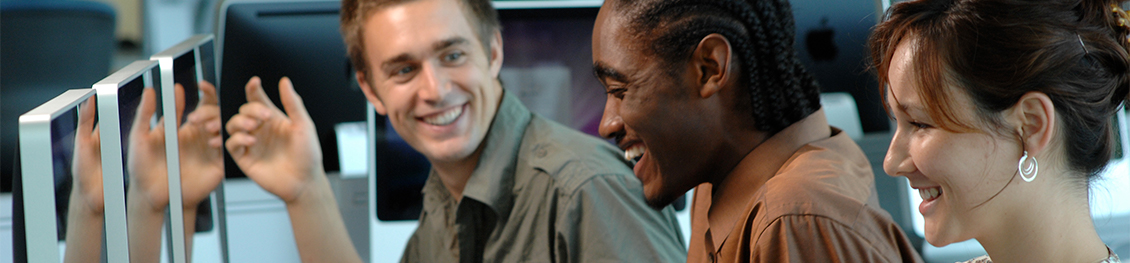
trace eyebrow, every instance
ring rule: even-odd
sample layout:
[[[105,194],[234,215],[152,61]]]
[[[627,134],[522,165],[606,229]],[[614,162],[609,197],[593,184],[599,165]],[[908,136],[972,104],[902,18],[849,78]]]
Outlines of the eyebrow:
[[[593,63],[593,68],[594,74],[598,80],[604,81],[606,79],[610,79],[621,82],[626,82],[627,79],[626,76],[602,62],[598,61]]]
[[[455,36],[439,41],[435,42],[432,46],[432,51],[437,51],[445,49],[453,46],[466,44],[470,42],[466,38]],[[390,59],[386,60],[381,63],[381,68],[387,67],[393,64],[397,64],[407,62],[415,59],[413,56],[407,53],[402,53]]]
[[[919,105],[913,104],[905,104],[901,102],[897,102],[897,108],[902,112],[908,114],[914,113],[917,114],[928,114],[927,110]]]
[[[893,91],[888,90],[888,92],[887,96],[888,96],[893,100],[897,110],[904,113],[908,113],[910,106],[909,106],[898,99],[897,96],[894,96]]]
[[[452,46],[466,44],[470,42],[465,38],[456,36],[454,37],[448,38],[441,41],[437,42],[432,45],[433,50],[436,51],[448,48]]]

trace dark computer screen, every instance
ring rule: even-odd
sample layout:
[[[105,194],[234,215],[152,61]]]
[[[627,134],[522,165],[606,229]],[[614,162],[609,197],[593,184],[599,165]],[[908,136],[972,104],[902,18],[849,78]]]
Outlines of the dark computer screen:
[[[200,98],[198,80],[198,75],[202,76],[211,76],[214,81],[214,73],[209,74],[210,71],[214,72],[214,61],[212,53],[212,41],[199,45],[201,51],[199,55],[201,63],[200,66],[202,72],[198,74],[196,61],[197,53],[194,51],[188,51],[173,59],[173,83],[180,84],[183,88],[184,108],[182,113],[179,117],[181,122],[177,125],[182,125],[188,120],[187,116],[195,110],[200,102]],[[210,231],[213,225],[211,203],[210,197],[203,200],[197,207],[197,213],[194,225],[195,233]],[[210,62],[205,62],[206,57]]]
[[[72,108],[51,121],[51,137],[52,171],[54,174],[56,216],[58,240],[64,240],[66,232],[66,224],[70,193],[72,189],[72,170],[75,133],[77,125],[77,109]]]
[[[414,220],[418,218],[423,204],[423,196],[421,190],[429,174],[431,166],[428,160],[404,141],[392,127],[387,117],[378,117],[376,140],[376,206],[376,214],[378,219],[386,221],[399,220]]]
[[[227,8],[220,41],[221,45],[220,81],[218,88],[222,121],[226,123],[246,101],[244,86],[252,76],[259,76],[267,94],[277,106],[282,107],[278,95],[278,80],[285,75],[290,78],[297,92],[303,99],[311,117],[315,123],[323,155],[323,165],[328,172],[340,171],[334,127],[336,123],[365,121],[365,100],[363,94],[355,86],[339,28],[339,14],[340,3],[336,1],[321,2],[249,3],[233,4]],[[225,157],[225,177],[246,177],[230,157]],[[230,136],[224,131],[224,140]]]
[[[136,120],[143,91],[147,87],[143,77],[139,76],[125,84],[117,92],[118,99],[120,142],[123,163],[123,167],[129,167],[129,149],[130,135],[134,121],[139,121],[148,122],[151,120]],[[122,169],[125,176],[125,181],[128,187],[130,174],[130,169]],[[161,108],[158,104],[154,116],[160,116]],[[158,96],[160,92],[155,92]],[[157,101],[160,101],[159,96]]]
[[[179,84],[184,88],[184,107],[183,114],[179,117],[182,121],[177,125],[182,124],[186,121],[185,116],[194,111],[199,101],[197,79],[195,51],[189,51],[174,59],[173,62],[173,77],[174,83]]]
[[[867,0],[833,1],[809,0],[791,0],[796,28],[796,39],[795,48],[801,61],[816,78],[823,93],[834,92],[846,92],[851,94],[854,99],[860,115],[860,121],[864,132],[883,132],[889,130],[889,119],[883,109],[876,78],[868,69],[869,52],[865,44],[872,28],[881,16],[877,1]]]

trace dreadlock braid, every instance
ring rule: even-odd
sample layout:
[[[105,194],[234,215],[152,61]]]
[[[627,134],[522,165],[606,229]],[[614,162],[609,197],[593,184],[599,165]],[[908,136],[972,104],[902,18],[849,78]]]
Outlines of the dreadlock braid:
[[[758,130],[775,133],[807,116],[819,108],[819,89],[814,77],[801,65],[793,48],[795,37],[791,7],[787,0],[731,0],[713,1],[691,0],[620,0],[615,3],[618,9],[623,10],[629,19],[628,31],[646,41],[645,49],[661,59],[668,74],[677,76],[681,67],[677,66],[687,62],[700,40],[707,35],[717,33],[727,38],[734,50],[738,67],[744,71],[738,82],[747,92],[747,106]]]

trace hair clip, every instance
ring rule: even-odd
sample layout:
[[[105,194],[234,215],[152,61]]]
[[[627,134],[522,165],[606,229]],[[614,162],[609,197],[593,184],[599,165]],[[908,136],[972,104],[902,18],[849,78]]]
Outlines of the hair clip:
[[[1118,26],[1130,31],[1130,12],[1125,11],[1121,7],[1116,4],[1111,4],[1111,11],[1116,17],[1118,24]],[[1126,42],[1130,42],[1130,34],[1126,38]]]
[[[1077,37],[1085,54],[1089,54],[1089,52],[1084,42],[1081,37],[1081,35],[1077,34]]]

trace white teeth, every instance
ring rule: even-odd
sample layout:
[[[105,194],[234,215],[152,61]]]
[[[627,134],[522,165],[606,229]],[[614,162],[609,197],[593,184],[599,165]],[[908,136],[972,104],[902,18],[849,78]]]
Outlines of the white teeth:
[[[456,120],[460,116],[463,111],[463,107],[458,107],[442,113],[433,115],[434,116],[423,118],[424,122],[433,125],[442,126],[450,124]]]
[[[936,187],[934,187],[930,188],[918,189],[919,192],[922,199],[922,200],[927,201],[935,199],[941,194],[940,189]]]
[[[638,157],[642,156],[646,149],[643,145],[637,144],[624,151],[624,156],[626,160],[632,161],[636,161],[635,159]]]

